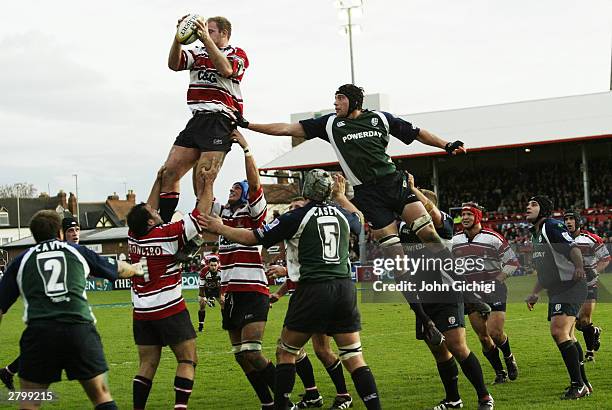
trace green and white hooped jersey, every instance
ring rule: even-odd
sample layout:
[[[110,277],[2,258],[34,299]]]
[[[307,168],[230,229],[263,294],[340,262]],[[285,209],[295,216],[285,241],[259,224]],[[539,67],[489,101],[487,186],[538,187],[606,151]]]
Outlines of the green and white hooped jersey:
[[[90,273],[96,276],[114,281],[117,277],[117,263],[113,258],[101,257],[85,247],[56,240],[50,240],[39,243],[21,254],[9,265],[0,285],[0,309],[6,312],[20,294],[24,303],[24,322],[43,319],[70,323],[95,322],[95,318],[87,301],[86,290],[87,277]]]
[[[408,145],[417,138],[420,130],[408,122],[385,112],[365,110],[355,119],[337,117],[334,113],[314,119],[301,120],[300,123],[304,129],[307,139],[320,138],[330,143],[335,151],[343,171],[349,181],[353,186],[376,181],[381,177],[391,174],[396,170],[395,164],[386,152],[390,137],[392,135]]]
[[[358,216],[334,204],[309,202],[305,206],[286,213],[267,225],[254,231],[260,243],[265,247],[269,247],[284,240],[286,245],[288,274],[290,279],[295,282],[316,282],[351,277],[349,253],[350,232],[359,233],[361,226]]]

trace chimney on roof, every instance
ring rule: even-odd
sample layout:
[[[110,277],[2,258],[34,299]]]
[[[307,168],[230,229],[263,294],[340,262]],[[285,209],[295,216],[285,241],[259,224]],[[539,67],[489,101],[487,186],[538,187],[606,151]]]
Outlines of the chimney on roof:
[[[77,198],[71,191],[69,196],[68,203],[68,209],[72,215],[77,215]]]
[[[58,200],[58,204],[63,208],[66,209],[68,204],[67,203],[67,197],[66,193],[62,190],[61,189],[57,195]]]
[[[107,199],[110,200],[119,200],[119,197],[115,191],[113,194],[108,196]]]
[[[131,203],[134,204],[135,204],[136,200],[136,195],[133,190],[129,189],[127,194],[126,196],[126,200]]]

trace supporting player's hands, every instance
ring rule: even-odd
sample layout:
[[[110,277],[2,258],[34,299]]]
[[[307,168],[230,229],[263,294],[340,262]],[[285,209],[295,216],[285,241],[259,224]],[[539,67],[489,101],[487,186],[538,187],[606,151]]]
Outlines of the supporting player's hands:
[[[532,311],[539,298],[539,295],[537,294],[530,294],[525,300],[526,303],[529,310]]]
[[[243,150],[247,148],[248,148],[248,143],[246,139],[242,133],[236,129],[236,130],[233,131],[231,135],[231,139],[232,143],[236,143],[240,145]]]
[[[248,128],[250,122],[246,120],[240,111],[236,110],[233,111],[235,118],[235,125],[242,128]]]
[[[280,265],[270,265],[266,271],[266,276],[270,278],[270,277],[275,279],[279,277],[282,277],[287,276],[288,272],[286,268]]]
[[[199,214],[197,218],[199,225],[205,230],[211,233],[215,234],[219,234],[223,227],[223,221],[219,216],[215,215],[205,215]]]
[[[134,276],[144,276],[145,273],[143,265],[139,262],[137,263],[131,264],[124,261],[118,261],[118,277],[123,279],[126,278],[130,278]]]
[[[156,178],[157,180],[161,181],[163,176],[163,174],[166,169],[166,168],[165,164],[161,166],[157,173]]]
[[[464,146],[463,142],[459,140],[452,142],[448,142],[445,146],[445,150],[449,155],[466,154],[467,150]]]
[[[332,189],[332,198],[336,198],[340,196],[344,196],[346,191],[346,180],[342,174],[338,173],[333,176],[334,182]]]
[[[408,173],[406,173],[407,175],[407,179],[409,186],[410,190],[413,191],[415,187],[414,182],[414,177],[412,174]]]

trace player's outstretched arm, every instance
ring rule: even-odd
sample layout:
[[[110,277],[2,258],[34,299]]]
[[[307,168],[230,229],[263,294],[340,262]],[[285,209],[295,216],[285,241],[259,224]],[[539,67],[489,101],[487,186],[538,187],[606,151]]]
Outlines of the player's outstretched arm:
[[[130,278],[134,276],[144,276],[143,266],[139,263],[131,264],[124,261],[118,261],[118,277],[123,279],[124,278]]]
[[[180,71],[181,57],[181,52],[182,50],[181,45],[175,36],[174,36],[168,58],[168,66],[171,70],[176,71]],[[185,15],[179,19],[177,23],[177,28],[183,19],[184,19],[189,15]]]
[[[463,154],[467,153],[467,149],[464,146],[463,142],[459,141],[449,142],[426,130],[421,128],[418,135],[417,140],[422,143],[428,145],[436,147],[443,149],[451,155]]]
[[[361,222],[363,223],[364,219],[362,214],[354,204],[347,198],[345,194],[346,186],[346,180],[342,174],[335,174],[333,178],[334,178],[334,184],[332,188],[332,200],[350,213],[354,213],[358,215]]]
[[[232,242],[236,242],[245,245],[255,245],[259,243],[253,231],[249,229],[239,228],[235,228],[224,225],[221,218],[215,215],[198,215],[197,219],[199,224],[203,229],[212,233],[220,235]]]

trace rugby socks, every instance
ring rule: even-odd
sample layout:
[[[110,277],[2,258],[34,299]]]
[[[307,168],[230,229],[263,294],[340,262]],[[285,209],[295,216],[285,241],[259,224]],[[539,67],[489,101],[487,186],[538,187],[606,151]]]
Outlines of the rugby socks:
[[[194,381],[189,379],[178,376],[175,376],[174,382],[175,398],[175,402],[174,409],[177,410],[187,409],[187,405],[193,388]]]
[[[270,390],[274,391],[275,375],[275,368],[274,364],[270,361],[269,361],[267,366],[262,370],[259,371],[260,374],[262,378],[270,389]]]
[[[577,340],[575,343],[574,341],[578,353],[580,368],[581,377],[584,383],[588,385],[588,380],[585,369],[584,362],[584,353],[582,348],[579,342]]]
[[[7,366],[6,365],[6,370],[12,375],[14,376],[18,371],[19,367],[19,361],[20,357],[18,356],[14,361]]]
[[[152,385],[152,380],[151,380],[137,374],[133,380],[133,406],[134,410],[142,410],[145,408],[146,404]]]
[[[451,359],[445,362],[437,363],[438,372],[444,387],[446,396],[445,399],[451,401],[455,402],[460,400],[460,396],[458,390],[458,368],[455,360],[452,356]]]
[[[179,201],[180,192],[160,192],[159,207],[159,212],[160,216],[165,223],[170,222]]]
[[[578,330],[582,331],[585,343],[586,349],[588,351],[593,351],[594,349],[594,344],[595,328],[592,323],[591,323],[586,326],[585,326]]]
[[[300,360],[296,361],[296,371],[303,384],[305,389],[307,392],[312,391],[316,393],[317,389],[315,381],[314,372],[311,362],[309,359],[308,355],[304,355]]]
[[[492,366],[496,374],[496,375],[502,373],[503,373],[504,370],[503,365],[499,356],[499,350],[496,345],[494,348],[488,351],[483,351],[484,356],[485,356]]]
[[[206,311],[204,310],[199,310],[198,313],[198,321],[200,325],[203,325],[205,321]]]
[[[118,408],[115,402],[116,401],[108,401],[110,402],[101,403],[95,406],[94,410],[117,410]]]
[[[463,361],[459,361],[460,366],[464,374],[468,379],[475,389],[477,393],[479,399],[480,399],[490,394],[489,393],[484,382],[483,372],[480,364],[477,358],[472,351]]]
[[[578,386],[582,386],[584,383],[581,376],[579,353],[575,343],[572,340],[568,340],[557,345],[560,351],[569,375],[572,385]]]
[[[369,367],[367,366],[363,366],[354,370],[351,374],[355,387],[360,397],[363,401],[367,409],[372,409],[377,410],[381,409],[380,400],[374,376]]]
[[[262,407],[267,406],[271,407],[273,404],[273,398],[271,394],[267,384],[263,378],[260,372],[255,370],[245,374],[250,383],[259,399]]]
[[[504,343],[501,344],[497,346],[502,352],[505,359],[507,359],[511,357],[512,356],[512,352],[510,347],[509,338],[507,337]]]
[[[336,362],[330,366],[326,368],[327,371],[336,389],[338,395],[344,395],[348,394],[344,376],[343,371],[343,367],[340,360],[336,358]]]
[[[289,398],[295,382],[296,368],[295,364],[281,363],[276,366],[275,377],[274,400],[274,409],[279,410],[285,410],[288,408]]]

